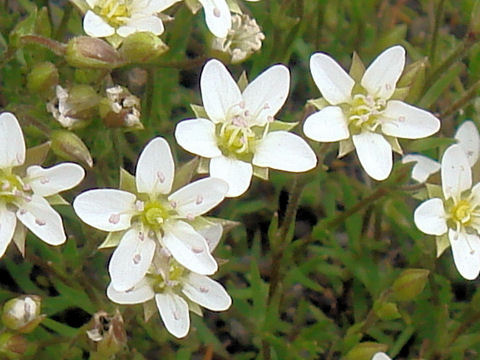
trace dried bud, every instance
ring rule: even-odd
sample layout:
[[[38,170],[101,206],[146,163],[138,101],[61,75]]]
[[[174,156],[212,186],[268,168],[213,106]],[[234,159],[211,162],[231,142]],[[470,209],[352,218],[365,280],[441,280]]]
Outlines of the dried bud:
[[[62,126],[70,129],[83,127],[88,124],[97,111],[97,106],[99,102],[99,97],[96,92],[91,86],[82,84],[80,85],[75,85],[71,88],[67,90],[58,85],[56,88],[56,97],[47,104],[47,109]]]
[[[416,296],[422,292],[425,286],[429,274],[429,270],[423,269],[405,269],[395,281],[392,287],[394,293],[397,300],[402,301],[406,301],[413,300]]]
[[[24,333],[28,333],[34,330],[37,326],[44,318],[45,316],[40,314],[41,298],[35,295],[28,295],[26,296],[21,296],[10,300],[5,303],[3,308],[2,319],[3,324],[10,329]]]
[[[121,66],[124,62],[118,52],[113,47],[103,40],[86,36],[81,36],[71,39],[67,45],[65,57],[66,61],[73,67],[88,68],[111,69]]]
[[[30,72],[27,77],[27,87],[30,92],[36,94],[40,95],[45,98],[49,98],[52,94],[54,88],[58,83],[59,76],[58,71],[54,64],[50,62],[43,62],[35,65]]]
[[[123,319],[120,313],[117,309],[114,315],[112,316],[103,311],[98,312],[94,314],[93,323],[93,328],[87,331],[87,336],[93,341],[97,343],[97,357],[104,359],[109,358],[123,349],[127,343],[127,339]]]
[[[114,128],[121,127],[139,129],[143,129],[143,126],[140,121],[140,99],[132,94],[125,88],[121,86],[114,86],[106,90],[106,97],[102,99],[99,105],[99,109],[100,115],[104,123],[107,127]]]
[[[373,342],[364,342],[356,345],[346,354],[345,359],[348,360],[371,360],[374,354],[378,352],[383,352],[387,350],[387,345]]]
[[[133,63],[143,63],[151,61],[163,54],[168,50],[168,46],[157,36],[150,32],[136,32],[125,38],[119,50],[120,55],[128,62]]]
[[[238,63],[244,61],[252,54],[260,49],[265,36],[262,32],[256,21],[245,14],[236,14],[232,16],[232,26],[227,35],[226,38],[214,38],[212,45],[212,49],[229,55],[232,63]]]
[[[77,135],[72,132],[65,130],[57,130],[51,132],[51,148],[54,153],[58,156],[64,159],[72,161],[80,162],[87,165],[92,168],[93,162],[92,158],[88,149],[81,139]]]
[[[5,332],[0,335],[0,358],[5,359],[22,359],[28,347],[28,343],[26,339],[21,335],[8,332]]]

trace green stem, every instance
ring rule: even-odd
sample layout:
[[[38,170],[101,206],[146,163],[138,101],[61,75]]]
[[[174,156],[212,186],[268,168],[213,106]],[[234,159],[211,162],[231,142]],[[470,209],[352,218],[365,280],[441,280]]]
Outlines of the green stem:
[[[433,29],[431,45],[430,50],[430,54],[429,58],[432,65],[435,64],[435,60],[438,40],[438,36],[440,24],[443,18],[445,0],[440,0],[439,3],[436,13],[434,24],[434,29]]]
[[[460,109],[464,106],[471,100],[477,96],[477,92],[480,88],[480,80],[477,80],[465,93],[461,98],[456,101],[448,108],[440,114],[440,118],[444,118],[449,116],[451,115]]]

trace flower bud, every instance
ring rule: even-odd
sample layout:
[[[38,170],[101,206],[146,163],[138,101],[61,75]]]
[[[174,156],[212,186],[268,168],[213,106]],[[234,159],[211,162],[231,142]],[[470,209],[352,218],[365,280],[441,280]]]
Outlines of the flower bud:
[[[387,350],[387,345],[373,342],[364,342],[356,345],[346,354],[345,359],[348,360],[371,360],[374,354],[378,352],[383,352]]]
[[[54,87],[58,84],[59,76],[58,71],[54,64],[50,62],[43,62],[35,65],[27,76],[27,86],[28,90],[32,93],[37,94],[45,98],[49,98],[53,93]]]
[[[8,332],[3,332],[5,333],[0,334],[0,358],[5,359],[22,359],[28,347],[28,343],[26,339],[21,335]]]
[[[64,159],[83,163],[91,167],[93,166],[93,162],[92,158],[88,149],[81,139],[77,135],[72,132],[65,130],[57,130],[51,132],[51,148],[54,153],[58,156]]]
[[[384,302],[380,301],[379,303],[378,301],[374,303],[373,309],[378,318],[379,318],[383,320],[392,320],[397,319],[401,317],[401,315],[396,304],[392,302]]]
[[[112,316],[103,311],[98,312],[94,315],[93,324],[93,328],[87,331],[87,336],[97,344],[96,358],[107,359],[111,357],[123,349],[127,343],[127,338],[122,317],[120,313],[117,309],[114,315]]]
[[[400,301],[406,301],[413,300],[416,296],[422,292],[424,288],[428,278],[429,270],[423,269],[405,269],[395,281],[392,287],[394,294],[396,299]]]
[[[65,58],[68,64],[74,67],[87,68],[112,69],[120,66],[124,63],[120,55],[113,47],[103,40],[86,36],[82,36],[71,39],[68,43],[66,50]]]
[[[119,50],[120,55],[128,62],[133,63],[143,63],[151,61],[163,54],[168,50],[168,46],[157,36],[150,32],[136,32],[125,38]]]
[[[10,300],[5,303],[3,308],[2,319],[3,324],[10,329],[24,333],[28,333],[34,330],[41,321],[43,320],[45,316],[40,314],[41,298],[35,295],[28,295],[26,296],[21,296]]]
[[[121,86],[114,86],[106,90],[106,94],[107,96],[100,101],[99,108],[100,115],[104,123],[107,127],[114,128],[122,127],[124,128],[143,129],[143,125],[140,121],[140,99],[132,94],[125,88]]]

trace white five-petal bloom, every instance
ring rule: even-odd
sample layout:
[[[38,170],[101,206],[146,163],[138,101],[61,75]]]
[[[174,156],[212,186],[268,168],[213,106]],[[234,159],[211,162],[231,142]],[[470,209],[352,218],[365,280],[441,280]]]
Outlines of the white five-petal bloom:
[[[168,8],[180,0],[85,0],[90,8],[86,13],[83,20],[83,25],[85,33],[90,36],[99,38],[117,35],[124,38],[136,32],[150,32],[156,35],[162,34],[164,30],[163,24],[157,14]]]
[[[131,288],[142,279],[150,266],[156,248],[161,247],[168,249],[178,263],[190,270],[203,275],[213,274],[217,269],[217,264],[209,250],[206,235],[192,225],[198,216],[205,213],[217,205],[224,199],[228,186],[223,180],[214,178],[203,178],[185,186],[170,195],[174,177],[174,162],[168,143],[162,138],[158,137],[149,142],[139,157],[136,170],[136,193],[113,189],[97,189],[86,191],[75,198],[73,205],[76,213],[85,223],[98,229],[110,232],[124,231],[124,233],[110,260],[109,269],[113,287],[118,291],[125,291]]]
[[[231,75],[222,63],[216,60],[210,60],[203,69],[200,82],[203,104],[208,118],[201,118],[184,120],[177,125],[175,135],[178,144],[186,150],[202,157],[210,159],[209,170],[211,176],[225,180],[229,186],[228,197],[235,197],[244,193],[250,184],[254,166],[262,168],[270,168],[292,172],[303,172],[314,168],[317,162],[315,154],[306,142],[301,137],[287,131],[269,131],[275,115],[283,105],[288,95],[290,78],[288,69],[282,65],[276,65],[269,68],[262,73],[241,92]]]
[[[378,352],[374,354],[371,360],[391,360],[391,359],[388,355],[383,352]]]
[[[441,163],[441,173],[443,198],[432,198],[419,205],[414,214],[414,220],[417,227],[426,234],[441,236],[447,233],[452,250],[454,261],[458,271],[465,278],[471,280],[476,278],[480,271],[480,183],[472,187],[472,175],[469,161],[463,149],[458,145],[452,145],[444,153]]]
[[[113,301],[120,304],[139,304],[154,299],[162,319],[168,331],[176,337],[181,338],[187,335],[190,327],[189,311],[202,315],[199,305],[213,311],[221,311],[226,310],[230,307],[232,300],[222,285],[206,276],[189,271],[175,261],[163,248],[161,251],[157,252],[148,273],[133,287],[125,291],[118,291],[111,282],[107,290],[107,296]]]
[[[441,122],[429,112],[407,104],[393,98],[397,82],[403,71],[405,63],[405,49],[400,46],[393,46],[380,54],[366,70],[359,84],[348,74],[329,56],[323,53],[315,53],[309,61],[313,78],[323,97],[329,105],[308,117],[304,124],[304,131],[307,137],[320,142],[333,142],[340,141],[340,156],[344,155],[355,148],[360,162],[368,175],[377,180],[385,180],[392,170],[392,149],[398,149],[397,138],[417,139],[429,136],[437,132]]]
[[[4,254],[15,233],[23,234],[22,226],[26,227],[47,244],[54,245],[59,245],[65,242],[66,238],[61,217],[51,206],[47,199],[52,196],[76,186],[84,177],[84,171],[81,166],[71,163],[63,163],[47,168],[43,168],[37,165],[28,166],[24,174],[19,167],[24,164],[26,156],[26,149],[23,134],[17,119],[12,113],[6,112],[0,114],[0,257]]]

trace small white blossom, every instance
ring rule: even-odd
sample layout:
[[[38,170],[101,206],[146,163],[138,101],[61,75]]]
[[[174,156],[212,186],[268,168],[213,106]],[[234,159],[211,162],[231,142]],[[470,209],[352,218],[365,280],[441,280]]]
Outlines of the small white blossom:
[[[374,354],[371,360],[392,360],[388,355],[383,352],[378,352]]]
[[[124,234],[109,263],[109,270],[113,285],[117,291],[126,291],[136,284],[143,277],[150,266],[156,247],[165,247],[178,262],[190,270],[205,275],[213,274],[217,269],[217,264],[210,253],[205,236],[191,224],[194,220],[217,205],[224,199],[228,186],[223,180],[214,178],[205,178],[189,184],[170,194],[174,177],[174,162],[168,143],[162,138],[156,138],[148,143],[138,159],[135,181],[136,193],[113,189],[96,189],[87,191],[77,196],[73,204],[75,211],[84,222],[98,229],[110,232],[123,231]]]
[[[330,104],[308,117],[304,124],[304,133],[311,139],[322,142],[333,142],[340,141],[340,155],[344,155],[355,148],[361,164],[369,176],[377,180],[385,180],[392,170],[392,148],[398,152],[399,147],[396,138],[416,139],[429,136],[438,131],[441,122],[429,112],[407,104],[401,101],[392,99],[398,80],[403,72],[405,61],[405,50],[400,46],[393,46],[380,54],[366,70],[359,84],[349,75],[328,55],[318,52],[311,57],[310,65],[313,78],[323,97]]]
[[[402,163],[407,163],[414,162],[411,175],[412,179],[420,183],[426,182],[429,177],[440,170],[440,163],[426,156],[418,154],[408,154],[402,157]]]
[[[62,163],[45,169],[37,165],[29,166],[24,174],[16,169],[24,164],[26,153],[25,144],[21,128],[15,116],[9,112],[0,113],[0,257],[4,254],[16,231],[21,232],[24,225],[46,243],[52,245],[59,245],[65,242],[66,238],[61,217],[51,206],[46,198],[52,196],[76,186],[84,177],[84,171],[81,166],[71,163]]]
[[[122,39],[136,32],[150,32],[156,35],[162,34],[164,30],[162,20],[156,15],[180,0],[85,0],[90,8],[86,13],[83,20],[83,25],[85,33],[90,36],[99,38],[117,35]]]
[[[185,150],[209,159],[209,170],[211,176],[225,180],[229,186],[228,197],[237,197],[247,190],[250,184],[254,166],[262,168],[270,168],[292,172],[305,172],[316,166],[316,157],[309,145],[300,137],[287,131],[269,131],[275,115],[283,105],[288,95],[290,78],[288,69],[282,65],[272,66],[261,74],[241,92],[239,88],[224,65],[216,60],[211,60],[204,67],[200,81],[203,103],[208,118],[189,119],[178,123],[175,132],[176,140]]]
[[[472,185],[472,176],[469,161],[463,149],[458,145],[452,145],[444,153],[441,163],[441,173],[443,198],[432,198],[420,204],[415,211],[414,218],[416,226],[422,231],[427,234],[440,236],[448,234],[455,264],[460,274],[465,278],[471,280],[476,278],[480,271],[480,184]]]
[[[179,264],[164,250],[156,254],[149,272],[135,286],[125,291],[117,291],[112,282],[107,289],[107,296],[113,301],[120,304],[139,304],[154,299],[161,317],[168,331],[176,337],[181,338],[187,336],[190,326],[189,310],[201,315],[201,310],[198,305],[214,311],[223,311],[228,309],[232,302],[230,297],[223,287],[217,282],[204,275],[189,271]]]

